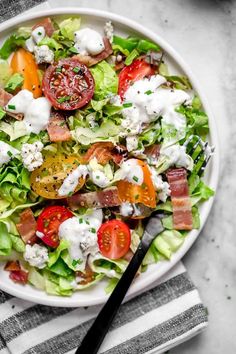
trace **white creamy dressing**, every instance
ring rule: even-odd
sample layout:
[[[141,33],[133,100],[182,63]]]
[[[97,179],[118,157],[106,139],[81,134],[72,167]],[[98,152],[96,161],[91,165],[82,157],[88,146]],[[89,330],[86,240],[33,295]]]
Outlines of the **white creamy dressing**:
[[[133,213],[133,208],[131,203],[127,202],[123,202],[120,206],[120,214],[125,217],[131,216]]]
[[[102,209],[98,210],[94,210],[92,214],[85,215],[81,215],[70,218],[63,222],[59,227],[59,238],[68,241],[69,245],[69,251],[70,257],[74,260],[81,260],[81,264],[78,264],[78,269],[79,269],[85,265],[86,259],[89,254],[95,255],[98,251],[97,236],[97,231],[102,224],[103,216]]]
[[[136,135],[142,132],[148,124],[158,119],[158,117],[162,117],[162,124],[174,126],[172,127],[177,130],[179,134],[185,131],[186,125],[186,118],[175,110],[180,104],[190,102],[190,96],[182,90],[165,88],[159,87],[166,82],[165,78],[159,75],[154,75],[149,78],[145,78],[137,81],[129,87],[124,96],[124,100],[123,104],[126,105],[130,104],[130,107],[124,107],[122,114],[124,118],[121,125],[125,128],[126,132],[123,135]]]
[[[4,164],[4,163],[8,163],[11,159],[12,158],[18,154],[19,154],[19,151],[8,144],[2,141],[0,141],[0,166]]]
[[[143,171],[141,167],[138,163],[136,159],[130,159],[123,162],[122,163],[119,170],[117,170],[114,176],[114,179],[117,180],[125,180],[129,182],[137,185],[141,185],[143,182],[143,177],[144,179],[143,172]]]
[[[15,113],[24,113],[24,118],[23,123],[24,121],[28,133],[33,133],[38,134],[40,131],[45,130],[48,124],[50,116],[51,105],[49,101],[45,97],[41,97],[36,99],[33,98],[33,94],[28,90],[24,89],[15,95],[8,103],[5,107],[7,111]]]
[[[74,47],[78,50],[79,54],[86,55],[96,55],[103,51],[105,48],[103,40],[101,34],[96,31],[89,28],[84,28],[74,33],[75,44]]]
[[[191,157],[186,153],[186,148],[187,147],[176,144],[169,146],[163,146],[160,151],[159,161],[166,160],[169,167],[172,166],[180,167],[184,167],[189,170],[192,170],[193,166],[193,161]]]
[[[158,193],[158,199],[162,201],[162,202],[166,202],[167,199],[170,195],[171,191],[170,192],[170,187],[168,183],[162,180],[162,176],[158,174],[155,168],[154,167],[150,167],[152,181],[155,189]]]
[[[96,158],[95,158],[90,161],[88,165],[80,165],[66,177],[58,191],[58,195],[61,196],[65,196],[69,194],[74,192],[75,189],[78,184],[78,180],[82,177],[85,178],[88,176],[94,184],[102,188],[103,188],[107,187],[110,183],[111,181],[105,173],[104,168],[102,165],[98,164]]]

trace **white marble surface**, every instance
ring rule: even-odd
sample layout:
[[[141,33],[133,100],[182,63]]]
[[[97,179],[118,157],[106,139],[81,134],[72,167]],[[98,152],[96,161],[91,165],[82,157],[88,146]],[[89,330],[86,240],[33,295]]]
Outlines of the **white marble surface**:
[[[229,354],[236,354],[236,341],[235,337],[236,321],[236,237],[235,233],[236,227],[235,203],[236,191],[236,74],[235,66],[236,46],[236,1],[198,0],[79,0],[49,0],[51,6],[71,6],[76,4],[81,7],[93,7],[117,13],[133,19],[143,24],[165,38],[169,43],[175,47],[192,68],[206,92],[214,113],[218,128],[221,146],[221,174],[220,183],[214,206],[210,216],[198,240],[183,260],[193,280],[198,287],[204,303],[209,309],[209,327],[205,332],[178,347],[171,350],[168,354],[221,354],[225,352]]]
[[[236,195],[236,74],[235,66],[236,46],[236,1],[191,0],[81,0],[66,0],[68,6],[77,4],[82,7],[92,7],[110,11],[129,17],[143,24],[162,36],[175,47],[192,68],[205,90],[210,102],[218,127],[221,146],[221,175],[219,188],[213,209],[205,227],[198,240],[183,260],[193,280],[198,287],[203,300],[209,311],[209,327],[205,332],[176,348],[170,350],[170,354],[220,354],[224,352],[228,354],[236,354],[236,340],[235,336],[236,320],[236,219],[235,211],[236,207],[234,199]],[[54,6],[59,4],[65,6],[65,0],[51,0],[50,4]]]

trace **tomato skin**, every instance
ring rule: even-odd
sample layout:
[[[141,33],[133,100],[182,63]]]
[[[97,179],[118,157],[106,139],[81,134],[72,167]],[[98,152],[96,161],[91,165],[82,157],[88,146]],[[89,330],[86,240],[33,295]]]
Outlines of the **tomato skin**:
[[[141,167],[143,171],[143,175],[144,177],[142,185],[133,184],[125,180],[121,180],[117,182],[118,194],[122,202],[139,203],[143,204],[148,207],[152,208],[156,208],[156,194],[154,186],[152,180],[150,171],[147,165],[144,161],[136,160]]]
[[[61,186],[64,180],[81,162],[80,156],[73,156],[57,155],[45,158],[43,164],[32,172],[30,177],[31,187],[38,195],[43,197],[47,199],[64,199],[65,196],[58,196],[58,190]],[[75,192],[79,190],[83,186],[85,182],[85,178],[81,177],[78,182],[78,186],[75,190]]]
[[[101,225],[97,233],[98,237],[98,243],[100,251],[104,256],[110,259],[118,259],[124,256],[128,251],[130,247],[131,239],[131,233],[129,227],[122,221],[114,219],[106,222]]]
[[[68,59],[63,59],[58,62],[53,64],[48,67],[44,74],[42,84],[44,93],[47,98],[55,108],[65,110],[74,110],[84,106],[90,101],[94,93],[94,89],[95,85],[93,77],[90,71],[85,64],[82,64],[78,59],[74,58],[70,58]],[[66,98],[65,102],[62,100]]]
[[[149,64],[143,60],[137,59],[130,65],[123,68],[120,73],[119,76],[119,80],[118,93],[123,100],[125,93],[132,83],[139,80],[149,76],[155,74],[155,71],[150,64]]]
[[[69,218],[73,217],[74,216],[72,212],[65,207],[63,206],[49,206],[44,209],[39,216],[37,222],[37,231],[44,234],[44,235],[41,239],[44,243],[53,248],[56,248],[59,244],[58,230],[61,223]]]
[[[10,65],[13,71],[13,73],[18,73],[22,74],[24,78],[24,82],[22,88],[22,89],[26,89],[32,92],[35,99],[42,96],[42,90],[40,81],[38,73],[38,67],[36,63],[33,55],[29,52],[22,48],[20,48],[13,54]]]

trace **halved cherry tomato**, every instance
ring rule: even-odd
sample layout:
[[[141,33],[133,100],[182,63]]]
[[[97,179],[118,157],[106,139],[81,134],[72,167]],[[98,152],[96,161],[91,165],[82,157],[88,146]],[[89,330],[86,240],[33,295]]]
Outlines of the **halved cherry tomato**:
[[[112,160],[117,164],[119,164],[127,154],[127,148],[121,145],[116,145],[116,147],[113,143],[109,142],[100,142],[92,144],[83,157],[83,161],[86,163],[90,161],[91,159],[96,158],[98,163],[104,165],[110,161],[111,160]]]
[[[43,81],[43,90],[45,95],[55,108],[65,110],[74,110],[79,108],[87,104],[91,99],[93,95],[94,91],[94,80],[92,75],[89,69],[76,58],[72,58],[68,59],[63,59],[56,63],[48,67],[44,74]]]
[[[58,191],[66,177],[76,168],[77,168],[81,161],[81,158],[78,156],[72,156],[59,155],[55,156],[46,158],[41,166],[33,171],[30,178],[32,188],[38,195],[48,199],[62,199],[66,196],[59,196]],[[85,182],[85,178],[81,177],[75,190],[78,191],[83,186]]]
[[[50,206],[45,208],[39,216],[37,220],[37,231],[44,234],[44,235],[41,239],[44,243],[53,248],[56,248],[59,244],[58,230],[61,223],[66,220],[74,216],[71,211],[66,208],[67,207],[59,206]]]
[[[132,83],[145,77],[155,74],[155,71],[150,64],[149,64],[143,60],[137,59],[130,65],[123,68],[120,73],[119,76],[119,83],[118,92],[121,98],[123,99],[125,93]]]
[[[141,167],[143,172],[143,181],[142,185],[134,184],[124,180],[119,181],[117,184],[119,198],[124,202],[126,201],[132,203],[140,203],[145,205],[151,208],[155,208],[156,204],[156,194],[154,186],[152,180],[150,171],[147,165],[144,161],[136,160]]]
[[[128,251],[130,247],[131,239],[131,235],[129,227],[123,222],[119,220],[110,220],[101,225],[97,233],[98,237],[98,243],[100,251],[105,257],[112,259],[118,259],[124,256]]]
[[[41,96],[42,96],[42,90],[38,72],[38,67],[36,63],[33,55],[29,52],[22,48],[21,48],[14,52],[10,65],[14,73],[18,73],[22,74],[24,78],[24,82],[22,88],[22,89],[26,89],[32,92],[35,99]]]

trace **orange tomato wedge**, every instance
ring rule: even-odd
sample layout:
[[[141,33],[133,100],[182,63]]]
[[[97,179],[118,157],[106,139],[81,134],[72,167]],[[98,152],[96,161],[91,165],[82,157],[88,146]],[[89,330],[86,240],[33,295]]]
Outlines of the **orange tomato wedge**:
[[[19,48],[13,55],[10,65],[13,71],[13,73],[18,73],[22,74],[24,78],[24,82],[22,88],[22,89],[26,89],[32,92],[35,99],[41,96],[42,96],[42,90],[38,72],[38,67],[36,63],[33,55],[29,52],[22,48]]]
[[[122,202],[141,203],[151,208],[155,208],[157,202],[155,189],[152,180],[150,171],[147,165],[144,161],[136,160],[141,167],[143,171],[143,181],[142,185],[137,185],[124,180],[119,181],[117,184],[119,198],[120,198]]]

